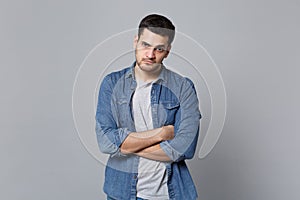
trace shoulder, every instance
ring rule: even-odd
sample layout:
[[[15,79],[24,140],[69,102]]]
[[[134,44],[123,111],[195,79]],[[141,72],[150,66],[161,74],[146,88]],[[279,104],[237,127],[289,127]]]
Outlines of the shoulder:
[[[126,67],[128,68],[124,68],[118,71],[115,71],[111,72],[104,77],[101,82],[100,86],[100,90],[106,91],[110,90],[112,91],[120,81],[121,79],[121,83],[125,83],[125,78],[124,78],[130,70],[130,67]],[[122,81],[123,79],[124,81]]]
[[[130,67],[126,67],[128,68],[124,68],[121,70],[112,72],[106,75],[105,78],[109,78],[110,79],[114,82],[114,81],[118,81],[121,77],[123,77],[130,71]]]
[[[106,84],[104,83],[115,85],[120,79],[124,79],[125,76],[130,72],[131,68],[132,67],[127,67],[125,68],[124,68],[118,71],[115,71],[111,72],[104,77],[102,81],[102,84]]]
[[[167,81],[169,86],[182,87],[189,87],[193,88],[194,86],[194,84],[192,80],[191,79],[169,69],[165,68],[165,77]]]

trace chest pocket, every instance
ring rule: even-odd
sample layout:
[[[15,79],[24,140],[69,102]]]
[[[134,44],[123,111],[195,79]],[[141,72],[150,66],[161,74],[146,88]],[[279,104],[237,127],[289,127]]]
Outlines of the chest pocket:
[[[175,119],[177,112],[178,111],[180,107],[179,102],[171,101],[163,101],[165,102],[161,102],[162,108],[165,114],[165,123],[163,124],[168,125],[174,125],[175,121]]]

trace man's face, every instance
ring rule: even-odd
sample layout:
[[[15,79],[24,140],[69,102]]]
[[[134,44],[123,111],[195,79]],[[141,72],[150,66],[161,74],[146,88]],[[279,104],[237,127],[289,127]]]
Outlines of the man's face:
[[[167,57],[171,47],[168,43],[168,36],[162,36],[154,33],[145,28],[139,38],[136,36],[134,40],[135,52],[137,66],[143,71],[146,72],[156,72],[161,69],[161,64],[163,60],[163,59]]]

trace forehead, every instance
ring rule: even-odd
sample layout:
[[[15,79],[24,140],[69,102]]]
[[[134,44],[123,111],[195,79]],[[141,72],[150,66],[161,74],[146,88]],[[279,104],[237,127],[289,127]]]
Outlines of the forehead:
[[[139,40],[140,41],[146,42],[152,45],[153,46],[162,45],[167,46],[168,44],[168,36],[162,36],[158,34],[152,32],[145,28],[141,34]]]

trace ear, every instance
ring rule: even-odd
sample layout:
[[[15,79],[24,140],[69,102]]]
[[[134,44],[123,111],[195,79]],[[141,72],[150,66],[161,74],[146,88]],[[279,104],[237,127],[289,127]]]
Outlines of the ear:
[[[135,35],[133,45],[134,48],[136,48],[138,40],[138,35]]]
[[[171,49],[171,44],[170,44],[167,49],[167,52],[165,56],[163,57],[166,58],[167,58]]]

